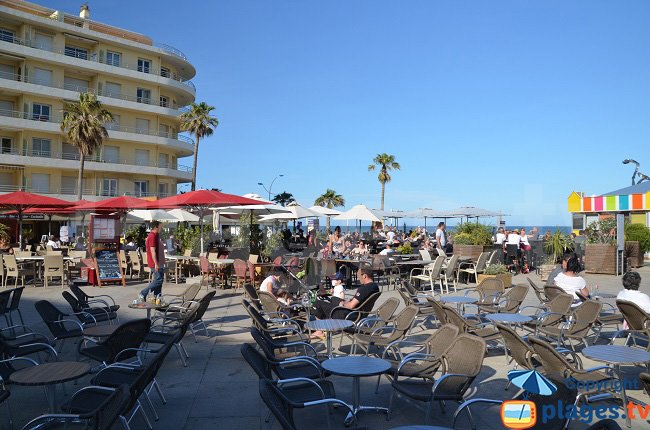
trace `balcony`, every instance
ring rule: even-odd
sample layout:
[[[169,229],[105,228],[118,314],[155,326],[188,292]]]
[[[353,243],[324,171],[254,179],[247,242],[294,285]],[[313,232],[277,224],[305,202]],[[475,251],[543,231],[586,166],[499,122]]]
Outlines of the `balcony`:
[[[49,82],[41,81],[32,77],[27,77],[16,74],[4,73],[0,72],[0,79],[4,79],[15,82],[45,86],[49,88],[54,88],[68,91],[81,92],[89,92],[101,97],[105,97],[113,99],[133,102],[141,104],[146,104],[152,106],[157,106],[178,111],[171,116],[176,116],[189,111],[188,107],[182,106],[175,103],[167,102],[163,102],[155,103],[153,99],[149,99],[140,97],[113,93],[105,91],[98,91],[93,88],[85,87],[59,82]],[[169,111],[163,111],[155,113],[170,115]]]
[[[160,69],[155,69],[151,67],[144,68],[135,64],[130,64],[122,62],[118,64],[111,63],[107,63],[104,58],[99,56],[95,53],[90,53],[86,51],[77,51],[70,48],[59,49],[38,45],[34,42],[29,41],[10,35],[4,34],[0,36],[0,42],[4,42],[62,55],[68,57],[105,65],[119,69],[123,69],[135,71],[147,75],[157,75],[177,82],[183,85],[194,95],[196,91],[195,86],[191,80],[186,80],[174,73],[170,73],[166,70]],[[119,75],[121,73],[117,71],[115,73]]]
[[[109,138],[114,138],[120,140],[134,140],[142,142],[142,139],[135,138],[129,134],[169,139],[172,143],[177,142],[180,144],[173,145],[182,153],[188,155],[193,153],[194,142],[190,137],[171,132],[159,132],[114,124],[110,123],[105,126],[109,133]],[[3,110],[0,109],[0,118],[4,117],[15,118],[18,122],[15,124],[11,124],[10,127],[21,128],[32,128],[54,133],[61,133],[58,124],[60,124],[63,116],[59,115],[38,115],[26,112]],[[42,123],[48,127],[22,127],[19,122],[24,120],[37,123]],[[145,143],[160,144],[161,142],[150,139]],[[115,135],[110,132],[125,133],[124,135]],[[2,122],[0,119],[0,127],[2,127]],[[163,144],[171,145],[169,143],[161,143]]]
[[[107,171],[123,173],[127,173],[173,177],[179,180],[192,180],[192,167],[170,163],[159,163],[149,160],[145,162],[137,160],[105,160],[100,154],[96,154],[86,159],[86,169],[94,171]],[[2,150],[3,162],[10,164],[19,164],[37,166],[73,169],[78,169],[79,153],[62,152],[47,150],[31,150],[25,149],[21,151],[12,148],[11,150]]]
[[[0,184],[0,193],[8,193],[18,191],[25,191],[40,194],[57,195],[62,197],[66,200],[74,200],[77,194],[77,187],[50,187],[46,190],[36,187]],[[113,190],[88,188],[83,190],[83,198],[92,197],[99,197],[103,198],[121,196],[123,195],[141,198],[147,198],[151,197],[160,198],[168,197],[173,194],[165,193],[137,192],[133,190],[127,191],[123,189],[117,190]],[[93,181],[89,178],[85,178],[84,182]]]

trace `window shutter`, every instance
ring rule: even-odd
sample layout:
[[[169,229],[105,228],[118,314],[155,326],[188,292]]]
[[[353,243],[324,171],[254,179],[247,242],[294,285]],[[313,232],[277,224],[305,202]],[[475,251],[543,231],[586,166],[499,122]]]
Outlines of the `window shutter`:
[[[98,82],[97,84],[98,94],[101,95],[102,93],[102,89],[103,85],[102,82]]]
[[[104,63],[105,61],[105,51],[103,50],[99,50],[99,61],[100,63]]]

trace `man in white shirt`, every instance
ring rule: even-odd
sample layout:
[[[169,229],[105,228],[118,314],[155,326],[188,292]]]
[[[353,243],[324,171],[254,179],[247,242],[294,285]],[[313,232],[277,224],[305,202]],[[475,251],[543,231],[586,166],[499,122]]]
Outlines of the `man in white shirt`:
[[[387,241],[385,249],[384,249],[378,254],[381,255],[388,256],[392,255],[395,251],[392,249],[392,245],[389,241],[388,243]]]
[[[447,252],[447,244],[446,231],[445,233],[446,226],[444,222],[440,222],[437,229],[435,233],[436,247],[443,250],[443,251]]]
[[[389,230],[386,234],[387,240],[391,242],[392,243],[394,241],[395,237],[395,232],[391,230]]]
[[[60,248],[59,244],[55,241],[55,236],[50,234],[48,242],[46,244],[46,248],[47,246],[52,247],[50,248],[54,250],[56,249],[60,249]]]
[[[495,240],[494,243],[498,245],[503,245],[503,244],[506,240],[506,236],[505,236],[503,227],[499,227],[495,236]]]
[[[624,274],[622,281],[624,289],[619,292],[616,298],[618,300],[622,300],[634,303],[647,313],[650,313],[650,297],[646,294],[638,291],[641,282],[641,278],[637,271],[629,271]]]

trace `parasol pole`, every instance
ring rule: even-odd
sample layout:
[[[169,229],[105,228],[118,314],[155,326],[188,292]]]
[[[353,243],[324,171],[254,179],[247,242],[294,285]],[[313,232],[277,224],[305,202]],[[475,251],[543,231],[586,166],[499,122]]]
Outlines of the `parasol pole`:
[[[22,207],[18,207],[17,210],[18,210],[19,230],[19,249],[23,250],[22,234],[23,226],[22,221],[23,221],[22,217],[23,209]]]

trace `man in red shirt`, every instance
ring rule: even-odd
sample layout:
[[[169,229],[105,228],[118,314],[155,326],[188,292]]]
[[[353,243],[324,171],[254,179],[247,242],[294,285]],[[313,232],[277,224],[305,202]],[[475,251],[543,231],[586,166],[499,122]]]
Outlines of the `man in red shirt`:
[[[143,302],[150,291],[156,296],[160,295],[164,278],[164,262],[165,262],[163,245],[159,236],[160,222],[158,221],[151,221],[151,230],[146,240],[145,244],[148,268],[149,267],[153,273],[153,278],[151,283],[141,291],[139,298]]]

